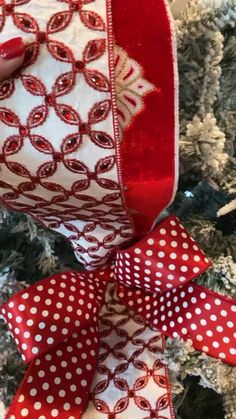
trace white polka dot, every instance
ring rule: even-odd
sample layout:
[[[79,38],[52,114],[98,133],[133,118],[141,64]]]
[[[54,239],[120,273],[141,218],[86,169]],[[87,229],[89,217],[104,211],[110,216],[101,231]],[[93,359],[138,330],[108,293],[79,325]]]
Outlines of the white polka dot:
[[[196,338],[196,340],[200,342],[201,340],[202,342],[203,338],[201,335],[197,335]]]
[[[229,343],[230,341],[231,340],[227,337],[223,337],[223,342],[225,343]]]
[[[36,354],[40,351],[39,350],[37,347],[33,347],[32,349],[32,353],[35,354]]]
[[[199,262],[200,261],[200,257],[197,255],[195,256],[194,257],[194,261]]]
[[[200,293],[200,298],[203,299],[207,298],[206,297],[206,294],[203,292]]]
[[[184,265],[182,266],[181,266],[180,270],[183,272],[187,272],[188,271],[188,267]]]
[[[29,412],[27,408],[25,408],[21,410],[21,416],[25,417],[28,416]]]
[[[40,296],[36,295],[33,300],[36,302],[39,302],[41,300]]]
[[[49,403],[53,403],[54,399],[54,397],[50,395],[47,397],[47,402]]]
[[[221,333],[222,331],[223,333],[223,327],[222,326],[218,326],[217,325],[216,330]]]
[[[23,394],[21,394],[18,399],[19,404],[20,403],[23,402],[25,398]]]
[[[36,307],[32,307],[30,310],[31,315],[32,314],[36,314],[37,312],[37,308]]]
[[[134,252],[137,254],[141,254],[141,249],[139,248],[135,248]]]
[[[63,406],[64,410],[69,410],[70,408],[70,404],[69,403],[65,403]]]
[[[215,348],[219,348],[220,345],[219,342],[215,341],[212,343],[212,346]]]
[[[59,397],[64,397],[66,393],[64,390],[60,390],[58,394],[59,394]]]
[[[225,353],[221,352],[220,352],[218,356],[223,359],[227,358],[226,357]]]
[[[75,402],[77,405],[80,405],[82,401],[80,397],[76,397]]]
[[[57,330],[57,326],[55,325],[51,325],[50,328],[51,331],[54,332]]]
[[[40,370],[38,373],[38,376],[42,378],[43,377],[45,376],[45,371],[44,370]]]
[[[226,317],[227,316],[227,312],[225,310],[221,310],[220,313],[222,317]]]
[[[49,287],[48,292],[50,295],[54,294],[54,291],[51,287],[50,289]]]
[[[46,317],[50,314],[49,313],[47,310],[43,310],[42,312],[42,316],[45,317]]]
[[[160,240],[159,243],[160,246],[166,246],[166,241],[164,240]]]
[[[54,341],[55,340],[51,337],[49,337],[48,339],[47,337],[47,342],[48,344],[52,344]]]
[[[22,321],[22,317],[21,316],[17,316],[16,318],[16,322],[19,323],[23,322]]]
[[[54,382],[57,386],[58,385],[61,383],[61,378],[60,377],[56,377],[54,380]]]
[[[201,319],[200,321],[201,325],[206,326],[207,325],[207,321],[205,319]]]
[[[28,293],[24,293],[22,296],[23,299],[28,299],[29,298],[29,294]],[[9,304],[9,306],[10,306],[10,305]]]
[[[236,355],[236,349],[234,348],[230,348],[229,352],[231,353],[229,354]]]
[[[202,349],[204,352],[208,352],[209,350],[210,349],[206,346],[203,346]]]
[[[35,338],[36,341],[38,342],[42,340],[42,336],[40,335],[36,335]]]
[[[34,409],[37,410],[41,409],[41,405],[42,406],[40,402],[35,402],[34,405]]]
[[[213,332],[211,330],[207,330],[206,335],[210,337],[214,336],[213,335]]]
[[[18,307],[20,311],[24,311],[25,309],[25,305],[21,304],[20,303],[19,307]]]
[[[158,256],[161,258],[165,257],[165,253],[161,251],[159,253],[158,251]]]
[[[233,328],[234,327],[234,323],[232,321],[228,321],[227,324],[227,325],[229,328]]]
[[[231,307],[231,311],[234,312],[236,312],[236,305],[232,305]]]
[[[59,411],[57,409],[53,409],[51,412],[51,416],[53,417],[57,417],[59,415]]]
[[[211,310],[211,305],[207,303],[206,305],[205,303],[205,309],[207,310]]]
[[[30,390],[30,395],[33,397],[37,395],[37,389],[33,388]]]

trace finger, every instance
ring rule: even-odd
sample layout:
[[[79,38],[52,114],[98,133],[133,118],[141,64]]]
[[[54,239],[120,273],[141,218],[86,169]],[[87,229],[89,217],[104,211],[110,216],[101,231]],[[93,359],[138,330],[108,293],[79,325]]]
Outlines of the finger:
[[[0,80],[3,80],[7,78],[19,67],[20,67],[23,62],[24,58],[25,49],[24,44],[22,38],[18,37],[19,38],[14,38],[7,41],[1,44],[0,45]]]

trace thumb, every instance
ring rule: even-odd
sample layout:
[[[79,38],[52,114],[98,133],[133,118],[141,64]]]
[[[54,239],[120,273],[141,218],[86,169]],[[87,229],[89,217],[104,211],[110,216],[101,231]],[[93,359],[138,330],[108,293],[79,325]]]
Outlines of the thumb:
[[[23,63],[25,50],[25,49],[22,37],[18,37],[9,40],[1,44],[0,45],[0,81],[10,77],[13,72]]]

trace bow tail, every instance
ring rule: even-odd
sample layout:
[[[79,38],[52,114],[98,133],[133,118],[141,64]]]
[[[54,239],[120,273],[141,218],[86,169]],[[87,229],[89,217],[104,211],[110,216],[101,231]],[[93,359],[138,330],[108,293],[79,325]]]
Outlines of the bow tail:
[[[56,417],[63,419],[79,419],[86,409],[89,401],[89,394],[99,353],[99,329],[98,325],[100,308],[104,301],[104,296],[107,282],[110,278],[109,270],[96,273],[68,273],[58,274],[42,281],[17,294],[1,307],[1,311],[16,342],[19,350],[25,363],[30,362],[30,365],[21,385],[6,415],[6,419],[16,419],[26,417],[30,419],[38,418],[42,419]]]
[[[6,415],[6,419],[13,419],[25,417],[30,418],[47,418],[57,417],[61,419],[79,419],[87,407],[88,398],[96,364],[99,348],[99,336],[97,323],[91,322],[90,328],[86,329],[86,334],[81,334],[84,329],[78,333],[74,333],[73,336],[62,343],[52,350],[31,362],[23,381]]]

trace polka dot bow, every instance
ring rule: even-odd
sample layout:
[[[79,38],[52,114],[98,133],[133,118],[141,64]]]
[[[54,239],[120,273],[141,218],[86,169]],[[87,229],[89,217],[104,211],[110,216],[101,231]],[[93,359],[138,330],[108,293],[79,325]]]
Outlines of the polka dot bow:
[[[236,365],[236,337],[234,326],[236,322],[236,306],[232,300],[197,285],[190,281],[207,269],[211,264],[175,216],[165,219],[148,237],[129,249],[117,251],[114,262],[111,266],[101,271],[57,274],[38,283],[18,293],[1,307],[1,311],[16,342],[25,364],[30,362],[30,366],[7,414],[6,419],[17,419],[22,417],[46,419],[54,417],[65,419],[80,418],[85,411],[89,401],[89,392],[97,363],[99,347],[99,330],[98,325],[100,309],[104,302],[105,291],[109,282],[115,282],[117,286],[117,296],[132,311],[142,316],[150,325],[166,335],[190,340],[195,348],[227,362]]]

